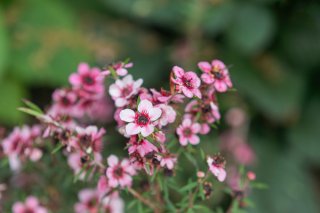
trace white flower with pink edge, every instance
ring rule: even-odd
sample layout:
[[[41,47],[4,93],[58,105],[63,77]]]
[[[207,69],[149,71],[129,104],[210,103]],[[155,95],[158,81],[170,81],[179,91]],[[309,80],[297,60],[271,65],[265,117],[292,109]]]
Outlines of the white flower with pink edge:
[[[134,81],[132,75],[128,75],[121,80],[120,79],[116,80],[116,82],[109,87],[109,93],[115,102],[115,105],[118,107],[122,107],[128,104],[128,99],[134,95],[138,93],[139,89],[143,82],[143,80],[141,79],[136,80],[138,81]]]
[[[28,196],[25,202],[26,203],[18,202],[17,202],[13,205],[12,210],[13,213],[30,213],[28,212],[37,213],[46,213],[48,212],[47,209],[41,206],[37,198],[33,196]]]
[[[162,112],[160,108],[154,107],[153,106],[151,102],[147,100],[143,100],[139,103],[138,107],[138,111],[136,112],[130,109],[125,109],[120,112],[120,119],[126,122],[130,122],[126,126],[126,133],[129,135],[135,135],[141,133],[142,136],[146,137],[153,133],[155,124],[154,121],[155,121],[160,118]]]
[[[216,176],[219,181],[222,182],[226,179],[226,174],[227,176],[224,166],[225,168],[225,162],[223,158],[219,155],[213,157],[208,157],[207,160],[207,164],[208,162],[209,169],[214,176]]]
[[[178,127],[176,131],[179,136],[179,141],[181,145],[185,146],[189,143],[193,145],[195,145],[199,144],[200,140],[199,136],[197,135],[200,131],[201,127],[199,123],[193,123],[191,119],[188,118],[183,120],[182,124]]]
[[[109,167],[107,168],[106,175],[108,179],[109,186],[111,187],[115,187],[119,186],[123,188],[124,187],[130,187],[132,183],[132,176],[135,175],[136,171],[135,170],[128,159],[124,159],[121,161],[114,155],[112,155],[108,157],[108,163]]]

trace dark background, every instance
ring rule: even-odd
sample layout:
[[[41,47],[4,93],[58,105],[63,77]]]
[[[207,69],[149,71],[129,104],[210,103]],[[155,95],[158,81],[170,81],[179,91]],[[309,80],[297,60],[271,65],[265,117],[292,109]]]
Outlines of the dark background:
[[[268,190],[254,191],[251,197],[256,205],[249,212],[270,213],[282,213],[319,212],[320,182],[320,99],[319,95],[320,73],[320,1],[276,0],[99,0],[94,1],[82,0],[1,0],[0,8],[0,123],[5,128],[31,121],[30,118],[18,112],[16,108],[22,105],[21,98],[27,98],[42,106],[50,102],[50,95],[55,87],[67,85],[68,75],[76,70],[77,64],[82,61],[99,66],[130,57],[135,65],[131,71],[135,78],[144,78],[144,86],[156,88],[166,85],[170,69],[174,65],[182,66],[188,70],[196,70],[196,63],[201,60],[221,59],[231,66],[230,71],[237,92],[232,92],[222,98],[222,109],[238,106],[245,109],[250,117],[249,143],[253,146],[257,156],[257,162],[254,168],[259,180],[270,185]]]

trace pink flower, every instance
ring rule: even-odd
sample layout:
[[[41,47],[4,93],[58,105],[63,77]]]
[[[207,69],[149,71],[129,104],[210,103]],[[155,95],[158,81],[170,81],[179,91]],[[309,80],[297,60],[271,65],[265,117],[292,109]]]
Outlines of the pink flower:
[[[104,197],[102,201],[101,200],[102,205],[101,209],[102,211],[100,212],[113,213],[123,213],[124,211],[124,203],[122,199],[117,195],[112,195]]]
[[[76,117],[78,117],[82,115],[82,112],[80,112],[75,108],[77,103],[78,98],[77,93],[72,90],[62,89],[59,89],[55,90],[52,96],[54,103],[50,111],[50,114],[53,115],[63,115],[67,114]]]
[[[128,150],[128,151],[130,155],[135,152],[138,152],[143,158],[147,153],[154,152],[152,151],[158,152],[158,150],[156,146],[155,146],[151,143],[148,140],[144,139],[139,140],[139,138],[135,136],[132,136],[130,139],[129,144],[131,145]]]
[[[160,156],[160,154],[157,158],[160,162],[160,166],[162,167],[166,167],[167,169],[172,170],[177,161],[177,158],[169,155],[165,156]]]
[[[146,137],[153,133],[155,124],[153,122],[157,120],[161,115],[162,113],[160,108],[154,107],[153,106],[151,102],[147,100],[143,100],[139,103],[138,107],[138,111],[136,112],[130,109],[125,109],[120,112],[120,119],[126,122],[130,122],[126,126],[126,133],[129,135],[135,135],[140,133],[143,135],[142,136]]]
[[[128,75],[121,80],[120,79],[116,80],[116,82],[109,87],[109,93],[115,102],[115,105],[118,107],[122,107],[129,103],[128,102],[129,98],[138,93],[139,89],[143,82],[143,80],[141,79],[136,80],[138,81],[134,81],[131,75]]]
[[[102,127],[99,131],[98,128],[95,126],[89,126],[85,128],[77,127],[76,126],[77,140],[77,146],[88,153],[92,152],[90,151],[97,152],[101,152],[103,147],[103,143],[102,140],[105,133],[105,131]]]
[[[28,158],[33,161],[38,161],[42,157],[42,153],[41,149],[35,147],[37,142],[35,142],[36,138],[40,136],[41,132],[39,126],[27,127],[29,126],[23,126],[23,128],[15,127],[12,133],[8,137],[3,140],[2,145],[4,153],[9,157],[10,166],[12,170],[20,170],[20,160],[24,158]]]
[[[177,129],[177,131],[176,131],[179,136],[179,141],[181,145],[185,146],[189,143],[188,142],[193,145],[199,144],[200,140],[199,136],[196,135],[200,132],[200,124],[196,123],[192,123],[192,121],[191,120],[187,118],[188,119],[184,119],[182,123]]]
[[[176,112],[171,106],[164,104],[160,104],[156,106],[159,107],[162,111],[161,117],[158,119],[160,127],[166,126],[169,123],[173,123],[175,121],[176,117]]]
[[[225,180],[226,176],[226,172],[224,168],[225,168],[225,160],[219,155],[217,155],[212,158],[210,157],[207,158],[207,162],[210,170],[214,176],[216,176],[219,181],[222,182]]]
[[[194,95],[200,98],[202,97],[201,93],[199,89],[201,82],[197,75],[193,72],[191,71],[185,72],[181,67],[175,66],[173,68],[173,72],[175,76],[175,78],[171,78],[172,82],[176,84],[176,88],[178,92],[183,92],[184,95],[189,98],[192,98]]]
[[[230,79],[228,70],[224,63],[222,61],[218,60],[214,60],[210,63],[206,62],[200,62],[198,63],[198,67],[204,72],[201,76],[202,80],[207,84],[213,84],[215,88],[218,92],[226,92],[228,88],[232,88],[232,83]]]
[[[108,163],[109,167],[107,168],[106,175],[108,178],[109,185],[112,187],[116,187],[120,185],[122,187],[130,187],[132,183],[132,178],[131,176],[135,175],[135,170],[131,164],[130,163],[128,159],[124,159],[121,161],[117,160],[119,159],[114,155],[112,155],[108,157]]]
[[[46,213],[48,212],[47,209],[41,206],[40,206],[39,202],[37,198],[33,196],[28,196],[25,202],[25,203],[20,202],[16,202],[13,206],[12,209],[13,213]]]
[[[92,189],[84,189],[80,191],[78,195],[80,202],[76,203],[74,207],[75,213],[98,213],[99,211],[99,198],[98,193],[96,190]]]
[[[248,170],[247,175],[248,180],[253,181],[256,179],[256,174],[254,172],[250,171],[249,172]]]
[[[104,92],[104,77],[101,73],[99,68],[90,68],[88,64],[84,63],[80,63],[78,67],[78,69],[77,73],[70,74],[69,81],[72,85],[74,89],[79,89],[79,91],[80,95],[91,98],[92,95],[102,95]]]
[[[171,101],[177,103],[182,103],[184,98],[184,96],[180,94],[178,94],[172,95],[170,92],[165,90],[161,88],[160,92],[154,89],[150,89],[151,93],[152,91],[153,99],[157,102],[164,103],[168,104]]]
[[[133,63],[129,63],[125,64],[124,62],[120,62],[116,63],[112,65],[111,64],[112,69],[114,69],[117,75],[120,76],[124,76],[128,74],[128,72],[127,68],[131,68],[133,65]],[[110,75],[110,70],[106,70],[101,73],[104,75]]]

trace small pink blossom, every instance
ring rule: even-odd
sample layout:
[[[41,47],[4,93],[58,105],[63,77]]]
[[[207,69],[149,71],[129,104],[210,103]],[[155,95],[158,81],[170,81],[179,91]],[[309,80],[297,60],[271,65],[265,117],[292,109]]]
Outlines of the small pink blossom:
[[[253,181],[256,179],[256,174],[254,172],[250,171],[249,172],[248,170],[247,175],[248,180]]]
[[[80,111],[76,109],[77,103],[78,98],[77,93],[72,90],[62,89],[59,89],[55,90],[52,96],[54,103],[51,109],[50,110],[50,114],[53,115],[63,115],[67,114],[76,117],[78,117],[82,115],[83,114],[78,112]]]
[[[126,126],[126,133],[129,135],[135,135],[141,133],[145,138],[154,132],[154,125],[155,127],[154,121],[156,121],[161,116],[162,112],[160,108],[154,107],[153,106],[151,102],[147,100],[143,100],[139,103],[138,107],[138,111],[136,112],[130,109],[125,109],[120,112],[120,119],[126,122],[130,122]]]
[[[89,97],[92,98],[92,95],[102,95],[104,92],[104,77],[101,73],[99,68],[90,68],[88,64],[84,63],[80,63],[78,67],[77,73],[70,74],[69,81],[73,87],[75,89],[79,90],[80,95],[85,97]]]
[[[102,140],[104,135],[106,131],[102,128],[99,131],[97,126],[89,126],[85,128],[77,127],[76,128],[77,138],[76,136],[77,143],[76,147],[81,148],[79,149],[84,150],[88,153],[92,152],[101,152],[103,147],[103,143]]]
[[[98,213],[99,211],[99,197],[98,192],[94,189],[84,189],[80,191],[78,195],[80,202],[76,203],[74,207],[74,209],[75,213]]]
[[[156,106],[159,107],[162,111],[161,117],[159,118],[158,122],[160,127],[166,126],[167,124],[172,123],[175,121],[176,117],[176,112],[171,106],[164,104],[160,104]]]
[[[198,63],[198,67],[204,72],[201,76],[202,80],[207,84],[213,84],[215,88],[218,92],[226,92],[228,88],[232,88],[232,83],[230,79],[228,70],[224,63],[222,61],[218,60],[214,60],[210,63],[206,62],[200,62]]]
[[[128,150],[128,151],[130,155],[135,152],[138,152],[143,158],[147,153],[154,152],[152,151],[158,152],[158,150],[156,146],[155,146],[147,140],[145,139],[138,140],[140,139],[136,136],[132,136],[129,142],[130,146]]]
[[[109,87],[109,93],[115,102],[115,105],[118,107],[122,107],[128,104],[129,98],[138,93],[139,89],[143,82],[143,80],[141,79],[136,80],[138,81],[134,81],[131,75],[127,75],[127,76],[122,79],[123,80],[117,79],[116,82]]]
[[[177,94],[173,95],[168,91],[165,90],[161,88],[160,92],[154,89],[150,89],[150,92],[151,90],[153,96],[153,100],[155,100],[155,102],[163,103],[167,104],[171,101],[175,103],[182,103],[185,96],[181,95],[182,94]]]
[[[181,145],[185,146],[189,143],[188,142],[193,145],[199,144],[200,140],[199,136],[196,135],[200,132],[200,124],[196,123],[192,123],[192,121],[191,120],[187,118],[188,119],[184,119],[182,123],[177,129],[177,131],[176,131],[179,136],[179,141]]]
[[[102,202],[101,212],[110,213],[124,213],[124,201],[117,195],[112,195],[114,194],[107,196],[102,199],[101,204]]]
[[[130,187],[132,183],[132,178],[131,176],[135,175],[135,170],[128,159],[124,159],[121,161],[114,155],[112,155],[108,157],[108,166],[106,173],[107,178],[108,176],[108,182],[111,187],[116,187],[120,185],[122,187]]]
[[[47,209],[41,206],[37,198],[33,196],[28,196],[25,202],[26,203],[18,202],[17,202],[13,205],[12,210],[13,213],[47,213],[48,211]]]
[[[199,98],[203,97],[202,96],[201,93],[199,89],[201,82],[197,75],[193,72],[191,71],[185,72],[181,67],[175,66],[173,67],[173,71],[175,78],[174,78],[171,79],[174,84],[176,84],[176,89],[178,92],[182,92],[186,97],[191,98],[195,95],[196,96]]]
[[[160,165],[161,167],[165,167],[170,170],[172,170],[177,161],[177,158],[173,156],[167,155],[164,156],[158,155],[157,159],[160,161]]]
[[[226,176],[225,166],[225,162],[223,158],[219,155],[217,155],[212,158],[210,157],[207,158],[207,163],[209,167],[209,169],[212,173],[215,177],[216,176],[219,181],[222,182],[225,180]]]
[[[118,76],[124,76],[128,74],[128,72],[127,68],[129,68],[133,67],[133,63],[129,63],[119,62],[118,63],[112,64],[111,67],[115,71]],[[110,70],[106,70],[101,73],[104,75],[110,75],[111,71]]]

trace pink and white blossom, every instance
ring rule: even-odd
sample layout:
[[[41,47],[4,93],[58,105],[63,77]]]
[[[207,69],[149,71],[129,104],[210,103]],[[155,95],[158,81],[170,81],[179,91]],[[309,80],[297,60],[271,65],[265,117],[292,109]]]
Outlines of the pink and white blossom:
[[[74,73],[70,75],[69,80],[74,89],[78,90],[78,91],[81,96],[88,97],[92,98],[92,96],[99,96],[103,95],[104,91],[104,77],[101,73],[100,69],[95,67],[91,68],[90,68],[88,64],[84,63],[80,63],[78,67],[77,73]]]
[[[76,203],[74,207],[74,209],[75,213],[98,213],[99,211],[99,196],[98,192],[94,189],[83,189],[78,193],[79,201],[81,202]]]
[[[202,97],[201,93],[199,89],[201,82],[197,75],[193,72],[191,71],[185,72],[181,67],[175,66],[173,68],[173,72],[175,77],[171,79],[174,84],[176,84],[176,89],[178,92],[182,92],[186,97],[191,98],[196,95],[199,99],[200,98]]]
[[[166,126],[167,124],[172,123],[175,121],[176,117],[176,112],[171,106],[164,104],[160,104],[156,106],[159,107],[162,111],[161,117],[159,118],[158,122],[160,127]]]
[[[153,133],[155,124],[154,122],[159,119],[162,113],[161,109],[153,106],[151,102],[147,100],[143,100],[139,103],[137,112],[132,111],[134,110],[129,109],[125,109],[120,112],[120,119],[126,122],[130,122],[126,126],[126,133],[129,135],[135,135],[141,133],[142,136],[146,137]]]
[[[141,155],[140,156],[144,157],[146,154],[155,151],[153,152],[158,152],[158,148],[152,144],[152,143],[145,139],[139,139],[138,137],[134,136],[132,136],[129,142],[130,146],[128,150],[129,154],[131,154],[135,152],[137,152]]]
[[[225,162],[223,158],[219,155],[212,157],[208,157],[207,159],[207,163],[209,167],[209,169],[214,176],[216,176],[219,181],[222,182],[225,180],[227,174],[225,170]]]
[[[128,70],[126,69],[133,67],[133,63],[129,63],[120,62],[113,64],[112,63],[111,67],[116,73],[119,76],[124,76],[128,74]],[[111,74],[110,67],[109,69],[102,72],[103,75],[109,75]]]
[[[33,196],[28,196],[30,197],[27,197],[24,203],[20,202],[15,202],[12,208],[12,212],[15,213],[47,213],[48,211],[45,207],[41,206],[38,199],[37,198]]]
[[[114,155],[112,155],[108,157],[108,166],[106,173],[110,187],[117,187],[119,186],[123,188],[126,187],[130,187],[132,184],[132,176],[136,174],[135,170],[128,159],[124,159],[121,161]]]
[[[201,79],[207,84],[213,84],[215,88],[218,92],[226,92],[228,88],[232,88],[232,83],[229,76],[229,72],[228,69],[222,61],[218,60],[213,60],[211,63],[207,62],[200,62],[198,63],[198,67],[204,72],[201,76]]]
[[[166,167],[167,169],[172,170],[177,161],[177,158],[175,156],[165,155],[164,156],[158,155],[157,158],[160,162],[160,166],[162,167]]]
[[[200,140],[199,136],[197,135],[200,131],[200,127],[201,128],[199,123],[193,123],[189,118],[183,120],[182,124],[178,127],[176,131],[179,137],[179,141],[181,145],[185,146],[189,143],[193,145],[195,145],[199,144]]]
[[[132,75],[128,75],[122,79],[117,79],[116,82],[109,87],[109,93],[115,102],[116,107],[122,107],[128,104],[129,98],[138,93],[139,89],[141,86],[143,82],[142,78],[135,81],[134,82]]]

